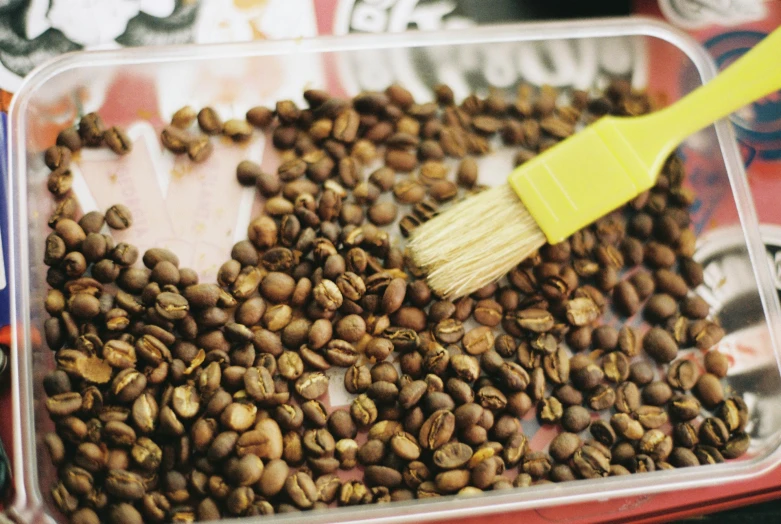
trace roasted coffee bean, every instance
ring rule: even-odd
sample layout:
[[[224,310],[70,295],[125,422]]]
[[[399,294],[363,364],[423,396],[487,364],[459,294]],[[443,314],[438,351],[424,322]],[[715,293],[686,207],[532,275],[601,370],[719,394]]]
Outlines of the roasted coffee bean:
[[[105,130],[103,134],[103,142],[115,153],[119,155],[124,155],[129,153],[132,149],[132,142],[125,133],[124,130],[116,126],[112,126],[111,128]]]
[[[696,457],[701,465],[715,464],[724,462],[724,458],[720,451],[714,447],[705,445],[698,445],[693,449],[695,457]]]
[[[729,459],[737,458],[743,455],[748,449],[750,445],[750,438],[746,432],[737,432],[730,437],[730,438],[724,446],[721,452],[724,458]]]
[[[697,431],[690,423],[684,422],[673,426],[672,436],[676,445],[691,449],[699,443],[699,439]]]
[[[701,405],[697,399],[691,396],[685,395],[678,395],[670,400],[668,409],[672,418],[679,421],[685,422],[693,419],[699,415]]]
[[[719,342],[724,335],[724,329],[716,323],[705,320],[697,320],[690,323],[688,330],[689,340],[693,342],[699,350],[707,350]]]
[[[694,392],[705,407],[711,409],[716,407],[724,400],[724,395],[722,386],[718,377],[709,373],[705,373],[699,377],[694,388]]]
[[[649,429],[655,429],[660,427],[667,422],[667,411],[657,406],[641,406],[634,411],[633,415],[638,422],[643,425],[644,428]]]
[[[719,378],[724,378],[727,374],[729,366],[729,361],[727,356],[719,351],[715,349],[706,353],[704,357],[704,365],[707,372]]]
[[[133,219],[130,210],[125,206],[121,204],[116,204],[110,207],[109,207],[105,214],[105,221],[110,228],[117,230],[124,230],[131,226]]]
[[[573,384],[574,386],[583,391],[591,390],[593,388],[601,382],[604,376],[603,370],[598,366],[592,362],[587,362],[583,367],[574,367],[572,363],[576,360],[573,358],[570,362],[571,375]]]
[[[676,342],[668,332],[658,327],[653,327],[643,336],[643,348],[647,354],[660,363],[672,362],[677,354],[678,346]]]
[[[575,433],[579,433],[588,427],[591,421],[589,413],[586,409],[581,406],[577,405],[567,407],[564,411],[561,420],[562,427],[568,431]]]
[[[693,361],[680,359],[671,363],[667,373],[667,381],[669,385],[677,389],[688,390],[693,388],[699,377],[699,372],[696,365]]]
[[[622,382],[616,389],[616,400],[615,407],[617,411],[624,413],[630,413],[636,410],[640,406],[641,398],[641,393],[637,386],[634,382]]]
[[[566,462],[578,449],[581,445],[581,439],[574,433],[563,432],[558,435],[552,440],[549,448],[549,452],[554,459],[560,462]]]
[[[358,425],[364,427],[373,423],[377,418],[378,414],[377,407],[374,401],[365,394],[362,393],[352,401],[350,408],[350,414]]]
[[[634,315],[640,309],[640,298],[634,286],[629,281],[621,281],[613,290],[613,299],[615,304],[622,312],[628,316]]]
[[[748,409],[744,401],[739,397],[730,397],[717,407],[715,414],[724,421],[728,428],[732,432],[739,431],[743,431],[748,420]]]
[[[78,133],[84,145],[90,147],[96,147],[102,144],[104,136],[104,127],[101,117],[96,113],[92,112],[83,116],[79,122],[78,127]]]
[[[615,391],[611,386],[604,384],[600,384],[592,390],[589,393],[586,400],[590,408],[595,411],[599,411],[613,407],[616,400],[616,395]]]
[[[143,481],[139,475],[128,471],[113,469],[108,471],[105,480],[105,488],[107,493],[120,499],[133,501],[141,499],[145,493],[145,489]]]
[[[617,434],[628,440],[638,440],[644,435],[644,430],[642,426],[638,421],[633,419],[630,415],[623,413],[618,413],[611,416],[610,424]]]
[[[455,417],[450,411],[442,410],[434,412],[424,423],[420,430],[419,441],[421,445],[424,449],[435,450],[440,447],[448,441],[452,435],[455,427]]]
[[[538,414],[538,418],[544,423],[555,423],[559,421],[563,415],[563,407],[558,399],[554,397],[544,397],[538,404],[537,412]]]

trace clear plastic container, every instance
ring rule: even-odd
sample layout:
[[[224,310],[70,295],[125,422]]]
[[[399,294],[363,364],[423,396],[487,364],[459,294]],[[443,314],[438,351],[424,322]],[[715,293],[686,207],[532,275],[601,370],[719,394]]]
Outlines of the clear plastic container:
[[[252,194],[237,188],[232,170],[238,157],[275,162],[259,136],[245,148],[217,145],[216,159],[198,168],[161,153],[156,132],[181,105],[214,105],[226,118],[243,115],[250,106],[287,98],[299,101],[304,88],[318,87],[345,94],[386,86],[389,69],[422,100],[431,97],[430,85],[447,80],[463,96],[469,88],[510,87],[522,77],[532,83],[537,79],[583,88],[600,87],[627,57],[611,54],[617,40],[629,41],[635,68],[631,80],[674,101],[687,91],[660,81],[673,63],[684,63],[694,74],[687,85],[689,90],[715,76],[715,67],[703,48],[683,33],[653,20],[634,18],[496,26],[444,32],[333,37],[306,40],[119,50],[65,55],[35,70],[16,94],[10,113],[10,249],[11,323],[16,328],[13,352],[15,501],[13,509],[26,522],[60,520],[48,494],[56,473],[40,443],[40,436],[52,426],[43,407],[42,375],[53,366],[52,355],[37,333],[45,318],[41,300],[46,290],[42,252],[52,200],[46,190],[42,151],[54,142],[57,130],[72,124],[79,112],[99,110],[107,123],[125,125],[144,156],[118,160],[108,152],[84,151],[73,187],[85,210],[102,209],[116,202],[128,203],[136,216],[136,226],[115,237],[137,243],[142,250],[153,245],[173,247],[185,265],[197,268],[206,281],[213,277],[217,262],[227,257],[229,246],[244,234],[246,222],[260,204]],[[739,283],[740,307],[722,307],[734,297],[719,282],[701,289],[719,299],[719,314],[733,339],[749,328],[760,333],[766,350],[741,356],[743,366],[727,378],[728,388],[746,396],[752,409],[750,427],[752,447],[743,459],[719,465],[485,493],[481,497],[429,499],[407,503],[344,508],[306,514],[307,522],[418,522],[714,485],[762,473],[781,461],[781,417],[771,400],[781,394],[781,379],[776,351],[781,315],[738,149],[729,125],[723,121],[693,137],[683,148],[688,164],[696,157],[707,166],[707,175],[689,177],[705,208],[718,202],[718,221],[712,213],[694,213],[698,234],[705,234],[709,257],[722,247],[745,264],[724,282]],[[302,514],[257,518],[256,522],[301,521]],[[500,183],[510,166],[507,158],[503,169],[496,169],[487,183]],[[728,240],[719,240],[723,228],[731,226]],[[409,74],[411,64],[418,74]]]

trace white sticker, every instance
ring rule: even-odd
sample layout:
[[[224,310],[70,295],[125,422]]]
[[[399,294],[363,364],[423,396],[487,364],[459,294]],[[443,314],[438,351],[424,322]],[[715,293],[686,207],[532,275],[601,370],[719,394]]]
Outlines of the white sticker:
[[[673,23],[681,27],[689,29],[695,29],[711,25],[733,26],[761,20],[765,17],[767,10],[764,0],[722,0],[707,2],[700,0],[659,0],[659,7],[664,16]]]

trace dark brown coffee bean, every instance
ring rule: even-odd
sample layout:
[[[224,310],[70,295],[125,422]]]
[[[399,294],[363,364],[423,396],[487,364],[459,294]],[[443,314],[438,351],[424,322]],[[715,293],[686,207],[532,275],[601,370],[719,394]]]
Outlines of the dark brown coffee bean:
[[[83,145],[90,147],[96,147],[102,145],[104,134],[104,127],[101,117],[96,113],[92,112],[83,116],[79,122],[78,127],[78,133],[81,138]]]
[[[696,429],[690,423],[685,422],[673,425],[673,430],[672,435],[676,446],[680,446],[691,449],[699,443],[699,438]]]
[[[689,467],[698,465],[699,462],[695,454],[689,449],[682,447],[675,447],[672,451],[668,459],[670,463],[677,468]]]
[[[722,386],[718,377],[709,373],[705,373],[699,377],[694,388],[694,392],[705,407],[709,409],[713,409],[723,401],[724,395]]]
[[[185,317],[189,309],[189,303],[185,297],[177,293],[163,292],[156,296],[155,309],[160,316],[168,320],[179,320]]]
[[[634,441],[639,440],[645,432],[643,427],[638,421],[633,419],[630,415],[623,413],[615,413],[610,420],[610,424],[617,434],[626,439]]]
[[[110,207],[109,207],[105,214],[105,220],[109,227],[116,230],[122,230],[126,229],[132,225],[132,215],[129,209],[125,206],[121,204],[116,204]]]
[[[666,293],[676,299],[681,299],[685,297],[688,291],[688,286],[682,277],[676,273],[668,269],[662,268],[654,272],[654,278],[657,292]]]
[[[377,465],[370,465],[365,468],[364,479],[368,486],[384,486],[390,488],[394,488],[400,486],[402,482],[402,474],[396,470],[385,466]]]
[[[72,154],[70,149],[62,145],[55,145],[47,149],[44,154],[44,161],[48,168],[53,171],[59,168],[68,168],[70,165]]]
[[[637,386],[634,382],[623,382],[616,388],[616,401],[615,406],[618,411],[624,413],[631,413],[640,407],[641,399],[641,393]]]
[[[731,436],[724,447],[721,451],[724,458],[728,459],[732,459],[740,457],[747,451],[750,446],[750,438],[746,432],[738,432]]]
[[[145,488],[142,480],[140,476],[132,472],[121,470],[113,469],[108,471],[105,480],[105,488],[107,493],[122,500],[128,500],[132,501],[141,499],[145,493]]]
[[[350,413],[353,419],[360,426],[365,427],[373,423],[377,419],[378,413],[376,405],[373,400],[364,393],[362,393],[352,401],[350,408]]]
[[[587,402],[593,411],[598,411],[610,408],[615,404],[616,396],[615,390],[608,385],[600,384],[590,392],[587,398]]]
[[[640,299],[634,286],[629,281],[621,281],[613,290],[613,299],[615,304],[622,312],[628,316],[632,316],[639,310],[640,304]]]
[[[701,264],[687,257],[685,257],[680,259],[680,269],[681,275],[686,281],[691,288],[695,288],[703,283],[703,269]]]
[[[576,359],[572,358],[570,362],[571,373],[570,373],[572,380],[574,386],[583,391],[590,390],[600,383],[604,376],[604,373],[602,369],[594,363],[590,362],[581,367],[573,367],[573,361]]]
[[[668,409],[671,417],[680,421],[685,422],[693,419],[699,415],[701,406],[699,401],[694,397],[687,395],[678,395],[671,399]]]
[[[420,431],[419,440],[420,444],[424,449],[435,450],[440,447],[448,441],[452,435],[455,427],[455,417],[450,411],[442,410],[434,412],[424,423]]]
[[[660,363],[670,362],[675,359],[678,349],[678,345],[668,332],[658,327],[653,327],[643,336],[643,348],[647,354]]]
[[[124,155],[132,151],[132,142],[126,134],[123,129],[116,126],[113,126],[103,132],[103,142],[115,153],[119,155]]]
[[[261,106],[257,106],[247,110],[246,117],[247,121],[254,126],[262,129],[268,127],[273,120],[274,114],[271,109]]]
[[[643,391],[643,401],[647,404],[654,406],[662,406],[668,402],[672,396],[672,391],[669,385],[664,382],[658,381],[656,382],[652,382],[645,387]]]
[[[221,133],[223,129],[223,123],[216,111],[210,107],[205,107],[198,112],[197,117],[198,125],[205,134],[213,135]]]
[[[698,296],[692,296],[684,299],[681,303],[681,313],[689,318],[696,319],[703,319],[707,317],[710,312],[710,307],[706,301]]]
[[[720,451],[714,447],[705,445],[698,445],[693,450],[696,457],[701,465],[724,463],[724,458]]]
[[[246,120],[238,119],[229,119],[223,124],[222,132],[225,136],[230,138],[235,142],[244,142],[250,139],[252,135],[252,126]]]
[[[689,390],[693,388],[699,377],[699,371],[695,363],[689,360],[680,359],[671,363],[667,373],[667,382],[676,389]]]
[[[260,492],[263,496],[270,497],[279,493],[283,488],[288,477],[289,467],[285,462],[279,459],[271,459],[266,465],[261,476],[258,486]]]
[[[645,254],[644,259],[645,263],[654,268],[669,268],[673,266],[676,260],[675,252],[669,247],[663,244],[653,241],[652,241],[645,245]]]
[[[699,350],[707,350],[716,344],[724,337],[725,333],[723,328],[714,322],[703,320],[697,320],[690,323],[688,327],[688,332],[689,340],[693,342]]]
[[[723,353],[715,349],[713,349],[705,354],[704,361],[704,365],[707,372],[712,374],[719,378],[723,378],[728,374],[729,362],[728,357]]]
[[[589,413],[586,409],[581,406],[570,406],[565,409],[562,416],[561,423],[563,428],[573,433],[579,433],[589,426],[591,421]]]
[[[121,503],[119,504],[108,506],[108,522],[111,524],[143,524],[144,520],[142,516],[139,512],[133,505],[126,503]]]

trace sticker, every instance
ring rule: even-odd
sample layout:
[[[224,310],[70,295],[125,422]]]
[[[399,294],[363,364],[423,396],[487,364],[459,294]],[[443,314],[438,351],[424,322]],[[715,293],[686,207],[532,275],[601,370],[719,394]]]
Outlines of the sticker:
[[[647,53],[644,39],[629,37],[612,38],[555,40],[535,42],[496,42],[488,44],[425,46],[420,48],[372,49],[340,54],[338,58],[341,82],[348,93],[356,93],[365,90],[380,90],[395,82],[401,83],[417,97],[429,98],[431,86],[446,82],[453,90],[456,98],[461,98],[474,91],[483,92],[492,86],[511,91],[522,83],[585,89],[602,86],[609,79],[617,76],[630,79],[635,88],[647,85]],[[485,23],[503,21],[491,19],[491,13],[474,13],[469,2],[450,0],[356,0],[340,2],[334,15],[334,34],[400,32],[411,30],[437,30],[466,28]]]
[[[674,24],[687,29],[695,29],[712,25],[733,26],[764,19],[767,10],[764,4],[766,0],[713,0],[709,1],[697,0],[659,0],[659,6],[661,11],[666,18]]]

